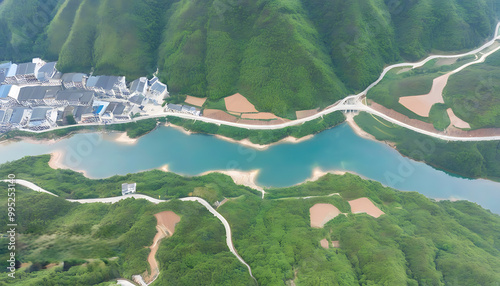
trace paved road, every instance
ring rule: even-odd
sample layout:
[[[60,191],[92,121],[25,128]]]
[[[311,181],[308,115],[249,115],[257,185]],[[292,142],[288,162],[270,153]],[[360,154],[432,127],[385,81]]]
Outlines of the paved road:
[[[201,204],[210,212],[220,220],[224,226],[226,233],[226,243],[231,253],[236,256],[239,261],[247,267],[250,275],[254,280],[257,284],[257,281],[253,275],[251,268],[239,255],[236,251],[233,244],[232,239],[232,232],[229,224],[225,218],[211,206],[208,202],[201,198],[197,197],[188,197],[179,199],[179,200],[184,201],[195,201]],[[83,199],[75,200],[67,199],[67,201],[81,203],[115,203],[128,198],[143,199],[147,200],[155,204],[158,204],[162,202],[168,202],[168,200],[162,200],[156,199],[146,195],[140,194],[130,194],[124,196],[104,198],[87,199]],[[41,192],[56,196],[56,195],[46,190],[45,190],[33,183],[25,180],[15,179],[16,184],[22,185],[37,192]],[[4,182],[10,182],[10,180],[1,180]]]
[[[399,67],[410,67],[414,68],[422,66],[428,61],[439,58],[457,58],[475,54],[484,49],[489,47],[494,44],[496,40],[500,38],[497,34],[500,27],[500,21],[496,26],[492,40],[480,47],[466,53],[451,55],[432,55],[419,62],[413,63],[401,63],[392,65],[385,68],[377,80],[371,84],[362,92],[356,95],[351,95],[341,100],[320,112],[308,117],[291,121],[285,123],[273,125],[255,125],[236,123],[204,117],[195,116],[190,114],[171,112],[164,112],[153,115],[139,117],[122,123],[134,122],[139,120],[169,116],[175,116],[180,118],[198,120],[204,122],[255,130],[274,130],[302,124],[309,121],[314,120],[330,113],[337,111],[355,110],[368,112],[379,116],[389,121],[422,134],[449,141],[485,141],[500,140],[500,136],[482,137],[457,137],[440,135],[417,128],[409,126],[409,125],[391,118],[376,111],[361,104],[361,102],[354,104],[346,104],[351,101],[359,101],[362,96],[366,95],[369,90],[379,83],[390,70]],[[53,130],[67,128],[69,127],[58,127],[53,129],[41,131],[29,131],[27,132],[41,133]],[[491,52],[489,52],[473,63],[468,64],[465,66],[483,61]],[[104,124],[83,124],[80,126],[95,126]]]

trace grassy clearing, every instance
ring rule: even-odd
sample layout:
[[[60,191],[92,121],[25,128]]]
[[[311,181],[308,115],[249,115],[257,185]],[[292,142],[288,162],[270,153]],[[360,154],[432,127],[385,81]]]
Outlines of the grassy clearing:
[[[444,131],[451,123],[451,122],[446,110],[449,108],[444,104],[443,104],[438,103],[433,105],[430,111],[429,116],[430,121],[432,122],[434,126],[437,130]]]
[[[451,107],[456,115],[470,124],[472,129],[495,127],[500,129],[500,52],[496,52],[488,57],[485,62],[481,64],[473,65],[450,77],[447,85],[444,90],[443,95],[446,104]]]

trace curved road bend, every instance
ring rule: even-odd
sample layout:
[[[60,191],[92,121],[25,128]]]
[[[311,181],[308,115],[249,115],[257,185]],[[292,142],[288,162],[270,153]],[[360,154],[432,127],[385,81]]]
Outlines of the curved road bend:
[[[184,201],[196,201],[202,205],[210,212],[220,220],[224,226],[226,233],[226,243],[231,253],[243,264],[247,267],[250,275],[254,281],[258,284],[255,278],[252,273],[251,267],[242,259],[236,251],[233,244],[232,239],[232,232],[229,224],[225,218],[211,206],[208,202],[201,198],[197,197],[189,197],[178,199]],[[81,203],[115,203],[125,199],[131,198],[140,199],[145,199],[155,204],[158,204],[162,202],[168,202],[168,200],[162,200],[156,199],[146,195],[140,194],[129,194],[129,195],[114,197],[105,198],[83,199],[76,200],[66,199],[67,201]],[[16,184],[21,185],[33,190],[33,191],[45,193],[58,197],[57,195],[45,190],[33,183],[28,181],[19,179],[15,179]],[[0,180],[3,182],[10,182],[10,180]]]

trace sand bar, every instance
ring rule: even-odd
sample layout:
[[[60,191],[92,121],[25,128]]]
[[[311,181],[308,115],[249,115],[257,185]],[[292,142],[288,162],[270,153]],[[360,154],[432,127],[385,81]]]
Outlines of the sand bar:
[[[366,213],[371,216],[377,218],[383,214],[385,213],[376,206],[374,205],[372,201],[367,198],[360,198],[358,199],[349,201],[349,203],[351,207],[351,212],[355,214],[360,213]]]
[[[466,122],[456,116],[451,108],[447,108],[447,113],[450,119],[452,125],[458,128],[469,129],[471,128],[469,123]]]
[[[341,214],[340,210],[334,206],[330,204],[323,203],[319,203],[314,205],[314,206],[310,208],[310,219],[311,227],[318,228],[322,228],[326,223],[340,214]]]
[[[231,112],[248,113],[256,113],[258,112],[253,104],[252,104],[242,95],[238,93],[235,94],[224,98],[226,106],[226,109]]]
[[[205,96],[205,98],[201,98],[188,95],[187,96],[185,100],[185,103],[189,103],[188,104],[200,107],[203,106],[203,105],[207,99]]]
[[[448,81],[448,77],[453,73],[451,72],[444,75],[438,77],[433,80],[433,84],[431,90],[428,94],[423,95],[400,97],[399,99],[399,103],[418,115],[424,117],[428,117],[432,106],[437,103],[444,103],[444,100],[442,96],[443,91]]]
[[[169,170],[169,166],[170,165],[166,164],[162,166],[158,169],[164,172],[170,172]]]
[[[115,141],[122,144],[132,145],[137,143],[138,139],[136,138],[130,138],[127,134],[127,132],[124,132],[119,135],[119,136],[115,138]]]

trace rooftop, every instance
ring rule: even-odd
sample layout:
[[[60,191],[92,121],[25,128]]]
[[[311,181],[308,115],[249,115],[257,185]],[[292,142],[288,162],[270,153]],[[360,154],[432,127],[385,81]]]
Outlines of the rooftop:
[[[0,88],[0,98],[6,98],[8,95],[12,86],[13,85],[1,85]]]
[[[86,75],[82,73],[65,73],[61,78],[63,82],[83,82],[83,79]]]
[[[115,84],[120,84],[122,80],[123,77],[117,76],[91,76],[87,81],[87,87],[94,87],[101,88],[105,90],[111,90],[114,88]]]
[[[48,111],[52,109],[53,108],[47,107],[35,107],[37,108],[33,108],[32,114],[30,120],[30,121],[43,120],[46,118],[46,115]]]
[[[35,86],[31,87],[24,87],[20,89],[20,92],[18,97],[18,101],[25,101],[32,100],[43,99],[47,97],[55,96],[58,91],[62,89],[61,88],[57,86],[48,86],[50,87],[42,86]]]
[[[17,68],[16,75],[22,75],[35,74],[36,64],[34,63],[21,63],[23,64],[19,64]]]

